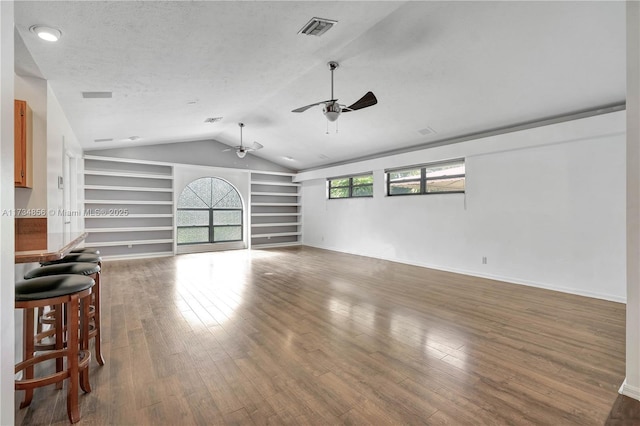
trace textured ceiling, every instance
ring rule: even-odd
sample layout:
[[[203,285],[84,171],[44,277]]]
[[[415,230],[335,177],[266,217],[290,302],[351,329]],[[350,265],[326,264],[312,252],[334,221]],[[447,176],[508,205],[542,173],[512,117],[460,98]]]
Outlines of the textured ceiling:
[[[182,141],[213,139],[232,146],[239,144],[238,122],[245,122],[244,143],[258,141],[265,147],[254,154],[287,167],[300,170],[414,146],[481,131],[617,103],[625,101],[625,2],[328,2],[324,1],[246,2],[42,2],[15,2],[16,27],[40,72],[48,80],[85,150]],[[297,115],[291,109],[330,98],[330,76],[326,63],[332,59],[341,63],[335,74],[335,94],[342,104],[351,104],[371,89],[380,102],[372,107],[342,115],[336,123],[327,123],[319,106]],[[298,30],[313,16],[338,20],[338,24],[321,37],[297,35]],[[28,29],[36,23],[60,28],[63,38],[55,44],[40,41]],[[113,91],[111,99],[83,99],[82,91]],[[205,118],[221,116],[224,120],[214,124],[204,123]],[[140,136],[138,142],[126,141],[129,136]],[[114,142],[93,142],[111,137]],[[425,134],[428,127],[436,133]]]

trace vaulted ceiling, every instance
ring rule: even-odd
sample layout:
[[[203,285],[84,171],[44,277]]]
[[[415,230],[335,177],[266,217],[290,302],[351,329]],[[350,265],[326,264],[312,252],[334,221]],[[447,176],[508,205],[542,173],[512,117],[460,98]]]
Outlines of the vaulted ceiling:
[[[47,79],[85,150],[196,140],[214,140],[233,146],[239,143],[238,122],[245,122],[244,143],[258,141],[265,147],[253,154],[293,169],[301,170],[425,144],[496,128],[625,102],[625,2],[544,2],[378,1],[364,2],[298,1],[104,2],[46,2],[18,1],[15,5],[16,28],[36,66],[29,67],[27,55],[17,54],[18,65]],[[341,65],[335,72],[335,96],[348,106],[370,90],[378,97],[378,105],[341,115],[336,123],[328,123],[318,106],[296,115],[291,109],[330,98],[330,74],[326,62],[333,60]],[[321,37],[297,34],[299,29],[314,16],[339,21]],[[63,35],[57,43],[45,43],[28,30],[36,24],[59,28]],[[112,92],[112,98],[85,99],[81,94],[86,91]],[[218,123],[204,123],[208,117],[224,117]]]

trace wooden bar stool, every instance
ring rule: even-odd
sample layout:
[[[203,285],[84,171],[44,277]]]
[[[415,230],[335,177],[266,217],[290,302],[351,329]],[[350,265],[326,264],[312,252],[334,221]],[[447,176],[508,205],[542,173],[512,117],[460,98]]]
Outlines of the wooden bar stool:
[[[90,338],[94,338],[95,358],[99,365],[104,365],[105,363],[101,350],[101,290],[101,282],[100,271],[94,274],[95,286],[92,293],[92,301],[91,306],[93,323],[90,332]],[[73,263],[90,263],[97,264],[101,269],[101,256],[88,253],[71,253],[61,259],[40,264],[44,267]],[[32,271],[38,271],[43,268],[39,268]]]
[[[101,353],[100,337],[99,330],[100,321],[98,317],[99,313],[99,307],[100,271],[100,267],[97,263],[81,262],[69,262],[45,266],[31,270],[24,275],[24,279],[28,280],[38,277],[66,274],[72,274],[90,276],[94,279],[95,283],[92,293],[92,303],[90,307],[90,320],[93,324],[90,323],[89,339],[94,338],[95,358],[100,365],[104,365],[104,360]],[[44,314],[44,308],[39,308],[37,317],[38,319],[36,339],[36,350],[51,349],[52,342],[42,343],[45,338],[58,337],[56,331],[59,326],[59,320],[55,308]],[[48,330],[43,330],[41,325],[46,323],[54,326]]]
[[[84,392],[90,392],[88,365],[91,357],[88,347],[89,302],[94,280],[86,276],[69,274],[34,278],[16,283],[15,288],[15,309],[23,309],[24,322],[23,327],[23,361],[15,365],[15,373],[23,372],[22,378],[15,381],[15,389],[26,392],[20,408],[28,406],[32,401],[34,389],[69,379],[67,398],[67,410],[70,421],[75,424],[80,418],[77,388],[81,387]],[[66,310],[66,346],[60,343],[54,350],[37,353],[34,348],[35,335],[34,318],[34,309],[54,305]],[[63,363],[56,362],[56,372],[42,377],[34,377],[35,365],[53,359],[66,359],[66,368],[63,368]]]

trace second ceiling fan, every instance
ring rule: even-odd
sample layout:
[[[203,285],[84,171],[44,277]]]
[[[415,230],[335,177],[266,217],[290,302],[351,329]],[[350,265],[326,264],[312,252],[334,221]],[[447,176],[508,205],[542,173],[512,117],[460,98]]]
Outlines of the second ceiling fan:
[[[368,92],[356,102],[349,106],[342,105],[338,103],[338,99],[334,98],[333,72],[340,65],[334,61],[330,61],[328,64],[331,74],[331,99],[324,101],[318,102],[292,110],[292,112],[301,113],[314,106],[324,104],[323,113],[330,122],[336,121],[340,114],[344,112],[348,112],[372,106],[377,103],[377,99],[371,91]]]

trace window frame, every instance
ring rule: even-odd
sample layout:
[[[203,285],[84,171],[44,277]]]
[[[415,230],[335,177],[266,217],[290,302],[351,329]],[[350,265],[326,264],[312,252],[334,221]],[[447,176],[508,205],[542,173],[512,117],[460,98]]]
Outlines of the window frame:
[[[331,200],[343,199],[360,198],[373,198],[373,172],[366,172],[352,175],[327,178],[327,198]],[[348,188],[348,195],[344,197],[331,197],[331,189],[340,189],[343,188]],[[362,188],[364,187],[371,187],[371,195],[354,195],[354,188]],[[371,176],[371,183],[363,184],[353,184],[354,179]],[[348,184],[339,186],[332,186],[332,181],[339,180],[344,180],[348,178]]]
[[[207,225],[176,225],[176,229],[203,228],[208,228],[208,241],[181,243],[177,243],[177,230],[176,233],[176,239],[177,245],[186,245],[209,244],[244,241],[244,217],[242,208],[177,208],[177,211],[209,211],[209,219]],[[240,212],[240,224],[228,225],[214,225],[214,211],[235,211]],[[239,239],[215,241],[215,228],[225,228],[228,227],[240,227],[240,237]]]
[[[424,195],[447,194],[464,194],[466,191],[466,162],[465,158],[460,158],[449,160],[436,162],[385,170],[385,178],[386,196],[405,196]],[[419,182],[419,192],[411,193],[392,193],[391,190],[392,181],[389,176],[391,173],[405,171],[409,171],[412,170],[420,170],[420,176],[406,181],[407,182]],[[431,192],[427,190],[428,188],[428,182],[439,181],[458,178],[464,178],[465,184],[463,190]],[[449,175],[441,177],[427,177],[427,169],[431,167],[457,163],[462,163],[465,167],[465,173],[461,174]]]

